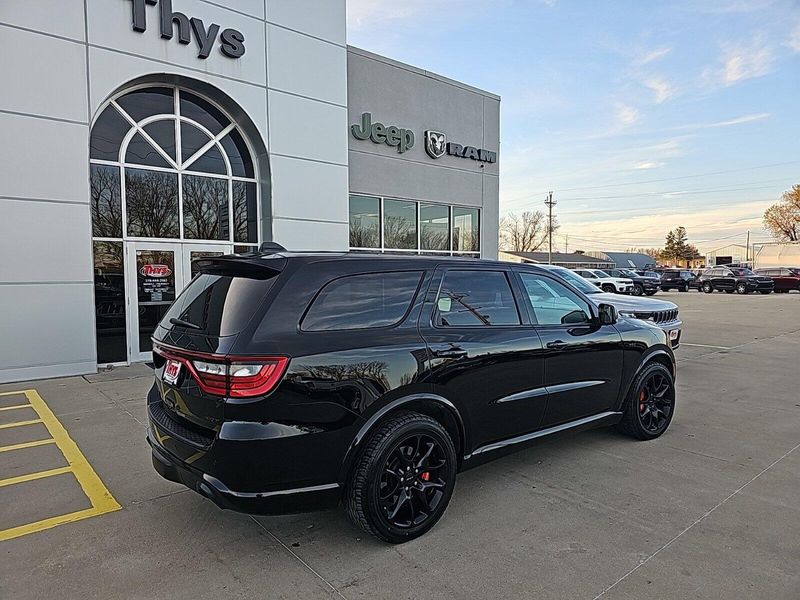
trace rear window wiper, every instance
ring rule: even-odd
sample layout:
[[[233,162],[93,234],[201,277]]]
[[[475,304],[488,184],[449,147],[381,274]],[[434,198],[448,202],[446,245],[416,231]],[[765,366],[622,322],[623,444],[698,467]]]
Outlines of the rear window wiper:
[[[169,320],[170,323],[174,325],[185,327],[190,329],[201,330],[202,327],[194,323],[174,317],[171,317]]]

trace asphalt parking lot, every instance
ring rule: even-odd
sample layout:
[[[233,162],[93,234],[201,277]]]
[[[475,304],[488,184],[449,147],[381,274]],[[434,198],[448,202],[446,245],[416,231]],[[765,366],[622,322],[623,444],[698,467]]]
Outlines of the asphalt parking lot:
[[[198,495],[163,480],[153,471],[144,434],[144,395],[150,384],[150,371],[142,365],[89,376],[0,386],[0,393],[35,389],[120,507],[0,541],[0,597],[18,600],[47,598],[203,598],[207,597],[312,598],[538,598],[571,599],[800,598],[800,294],[734,295],[669,292],[655,296],[678,302],[684,323],[683,345],[679,352],[677,413],[669,432],[652,443],[635,442],[603,429],[549,442],[461,474],[452,503],[438,527],[420,539],[394,548],[364,536],[338,511],[279,517],[258,518],[222,511]],[[50,443],[0,452],[0,531],[88,509],[92,499],[77,478],[56,475],[4,486],[1,481],[65,466],[59,443]],[[27,428],[38,424],[0,428],[0,446],[25,444],[40,438]],[[0,412],[0,425],[24,418],[13,409]]]

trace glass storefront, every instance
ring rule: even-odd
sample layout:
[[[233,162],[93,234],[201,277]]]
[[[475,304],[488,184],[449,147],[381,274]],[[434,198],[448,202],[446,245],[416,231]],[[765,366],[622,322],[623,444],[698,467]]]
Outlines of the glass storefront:
[[[360,195],[351,195],[349,200],[350,250],[389,252],[409,252],[423,254],[441,254],[480,257],[480,209]]]
[[[98,363],[106,363],[145,359],[150,349],[150,334],[167,307],[194,274],[190,261],[197,257],[256,250],[259,240],[259,199],[255,165],[245,140],[233,121],[213,103],[188,90],[167,86],[137,88],[109,101],[93,125],[90,146],[91,215],[94,246],[95,296]]]

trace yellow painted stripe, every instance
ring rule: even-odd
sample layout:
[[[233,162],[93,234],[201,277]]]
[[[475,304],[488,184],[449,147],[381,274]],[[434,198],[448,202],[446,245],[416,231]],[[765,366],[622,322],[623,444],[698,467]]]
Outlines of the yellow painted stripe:
[[[19,391],[14,391],[0,392],[0,396],[17,395],[26,395],[27,390],[17,390]]]
[[[44,422],[42,419],[34,419],[30,420],[23,421],[4,424],[0,424],[0,429],[4,429],[21,426],[25,426]]]
[[[71,467],[67,466],[68,467],[61,467],[27,474],[15,477],[0,479],[0,487],[3,487],[16,484],[62,474],[73,471]]]
[[[66,430],[55,416],[36,390],[26,390],[25,394],[65,457],[81,487],[95,509],[97,515],[121,509],[121,507],[108,490],[82,453],[75,442],[70,438]]]
[[[48,439],[38,440],[5,446],[0,446],[0,453],[15,450],[35,447],[55,443],[55,440],[51,438]]]
[[[31,405],[29,404],[23,404],[21,405],[17,405],[5,407],[0,407],[0,412],[2,411],[6,411],[25,408],[27,407],[31,407]]]
[[[10,528],[4,530],[0,530],[0,542],[8,540],[28,534],[34,533],[54,527],[59,525],[73,522],[98,515],[103,513],[94,508],[86,509],[37,521],[33,523],[26,524]]]

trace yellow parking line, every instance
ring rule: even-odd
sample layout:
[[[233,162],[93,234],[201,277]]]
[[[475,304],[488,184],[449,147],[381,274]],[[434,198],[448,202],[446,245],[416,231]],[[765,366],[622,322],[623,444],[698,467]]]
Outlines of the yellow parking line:
[[[53,438],[38,440],[5,446],[0,446],[0,453],[15,450],[28,448],[51,444],[55,443],[55,441]]]
[[[34,420],[29,420],[4,424],[0,424],[0,429],[13,428],[11,427],[25,426],[44,422],[40,419],[32,419]]]
[[[2,411],[6,411],[25,408],[27,407],[31,407],[31,405],[29,404],[23,404],[21,405],[17,405],[5,407],[0,407],[0,412]]]
[[[24,391],[0,393],[0,395],[24,394],[40,418],[37,422],[42,422],[66,459],[69,466],[42,472],[49,474],[43,476],[56,475],[55,471],[72,472],[76,478],[84,493],[92,504],[91,508],[14,527],[0,531],[0,542],[67,523],[121,509],[121,507],[108,490],[75,443],[36,390],[26,390]],[[17,482],[30,480],[31,475],[19,477]],[[5,485],[10,485],[9,480],[4,480]]]
[[[36,472],[14,477],[4,479],[0,479],[0,487],[3,487],[16,484],[62,474],[73,471],[71,467],[67,466],[68,467],[62,467]]]

